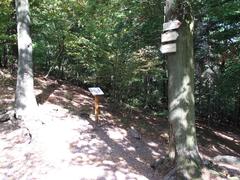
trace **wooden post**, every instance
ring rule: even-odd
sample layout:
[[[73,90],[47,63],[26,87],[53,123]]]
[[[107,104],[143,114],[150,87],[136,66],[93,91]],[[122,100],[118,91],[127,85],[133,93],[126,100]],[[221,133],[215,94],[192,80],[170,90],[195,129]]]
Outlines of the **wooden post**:
[[[98,87],[90,87],[92,88],[88,88],[91,93],[94,97],[95,101],[95,119],[96,123],[99,123],[99,118],[100,110],[99,106],[100,98],[101,95],[104,95],[103,91]]]
[[[100,113],[99,102],[99,96],[95,95],[97,96],[93,96],[95,97],[95,119],[98,124],[99,121],[99,117],[98,117]]]

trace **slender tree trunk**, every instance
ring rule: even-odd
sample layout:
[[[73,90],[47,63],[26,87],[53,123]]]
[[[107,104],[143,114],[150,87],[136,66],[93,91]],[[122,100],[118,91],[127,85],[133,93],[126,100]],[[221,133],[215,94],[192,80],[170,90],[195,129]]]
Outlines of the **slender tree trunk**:
[[[6,44],[3,49],[3,54],[2,61],[2,65],[5,69],[7,67],[8,63],[8,54],[9,56],[8,51],[9,51],[8,48],[9,48],[7,44]]]
[[[150,90],[150,75],[147,73],[148,74],[144,75],[144,82],[145,96],[145,103],[144,108],[148,109],[149,107],[150,109],[149,104]]]
[[[175,160],[177,168],[177,179],[196,179],[201,178],[200,167],[201,161],[197,145],[196,135],[195,120],[194,97],[193,93],[194,91],[194,74],[193,51],[193,18],[191,14],[191,7],[189,1],[173,0],[166,0],[165,14],[166,21],[174,20],[176,19],[180,20],[181,24],[180,28],[178,30],[179,36],[177,42],[177,52],[175,53],[168,54],[167,62],[168,74],[168,90],[169,112],[169,120],[172,130],[172,137],[170,137],[175,144],[175,155],[173,152],[173,147],[170,151],[170,157],[175,156]]]
[[[235,107],[233,119],[234,119],[234,125],[239,126],[240,122],[239,124],[240,116],[240,95],[238,95],[235,100]],[[238,93],[240,93],[240,87],[238,87]]]
[[[9,46],[7,42],[3,47],[2,57],[1,58],[0,67],[7,68],[8,64],[9,52]]]
[[[18,61],[17,82],[16,87],[15,104],[16,116],[19,117],[25,118],[32,117],[35,112],[36,112],[37,104],[36,99],[34,93],[33,74],[32,63],[32,41],[30,35],[30,26],[29,5],[28,0],[17,0],[15,1],[16,5],[17,25],[18,52]]]
[[[0,63],[0,67],[4,67],[4,61],[6,57],[6,48],[4,44],[2,51],[2,55]]]

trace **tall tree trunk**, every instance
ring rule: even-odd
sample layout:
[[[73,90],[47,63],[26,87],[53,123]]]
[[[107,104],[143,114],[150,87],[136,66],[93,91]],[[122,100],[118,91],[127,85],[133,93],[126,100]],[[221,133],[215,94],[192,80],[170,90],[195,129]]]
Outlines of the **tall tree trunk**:
[[[4,61],[6,54],[6,48],[4,44],[2,51],[2,56],[0,62],[0,67],[4,67]]]
[[[2,64],[2,67],[6,68],[8,64],[8,48],[9,48],[7,44],[5,44],[3,48]]]
[[[29,5],[28,0],[17,0],[15,1],[16,5],[17,25],[18,52],[18,64],[17,79],[15,99],[15,105],[16,115],[17,117],[21,116],[21,117],[26,119],[33,116],[34,112],[36,112],[37,104],[36,99],[34,93],[33,74],[32,65],[32,41],[30,35],[30,26]]]
[[[179,19],[182,24],[178,30],[179,36],[177,42],[177,52],[175,53],[168,54],[167,60],[168,76],[168,90],[169,112],[169,121],[172,128],[172,139],[174,139],[175,145],[175,153],[172,152],[174,148],[171,149],[170,154],[171,158],[174,154],[177,168],[177,175],[178,179],[194,179],[201,178],[200,167],[201,161],[197,145],[196,135],[195,120],[194,97],[193,93],[194,89],[194,73],[193,50],[193,18],[191,12],[191,6],[189,1],[173,0],[166,0],[165,15],[166,21]]]
[[[145,99],[144,97],[145,101],[144,99],[145,103],[144,108],[147,109],[151,107],[149,105],[150,101],[149,103],[150,91],[150,75],[147,73],[148,74],[144,75],[144,85],[145,95]]]

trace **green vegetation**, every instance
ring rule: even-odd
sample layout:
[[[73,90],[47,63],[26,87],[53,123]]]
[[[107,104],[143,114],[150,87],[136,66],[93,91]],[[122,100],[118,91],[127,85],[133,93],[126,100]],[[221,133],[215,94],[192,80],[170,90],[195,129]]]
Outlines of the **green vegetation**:
[[[240,127],[240,55],[239,51],[240,45],[240,4],[239,0],[199,0],[195,1],[187,0],[130,0],[44,0],[40,1],[34,0],[2,0],[0,4],[0,68],[10,68],[11,76],[16,79],[15,100],[15,106],[11,118],[21,120],[22,126],[28,129],[30,139],[34,131],[30,128],[38,119],[37,115],[38,109],[37,103],[42,104],[49,98],[73,111],[84,110],[85,105],[90,112],[90,102],[84,104],[87,96],[82,97],[72,89],[68,91],[63,88],[59,98],[49,96],[55,92],[57,86],[76,85],[80,87],[98,86],[102,88],[110,108],[121,117],[121,125],[132,128],[125,135],[135,134],[135,138],[140,140],[141,136],[132,125],[136,123],[140,130],[149,131],[157,120],[153,115],[161,116],[165,120],[168,114],[169,130],[168,155],[162,162],[169,162],[165,165],[172,169],[170,174],[180,179],[201,179],[203,163],[199,152],[197,140],[197,131],[202,126],[218,125],[218,127]],[[48,76],[52,76],[55,80],[44,88],[43,92],[35,97],[34,86],[34,76],[40,74],[42,79],[41,85],[49,80]],[[99,126],[98,117],[98,97],[95,97],[95,123]],[[202,121],[196,129],[196,114]],[[90,117],[88,111],[79,113],[86,118]],[[6,115],[2,121],[3,122],[10,120],[10,115]],[[4,70],[0,70],[1,76],[4,75]],[[175,26],[168,29],[169,24]],[[111,115],[104,120],[110,120]],[[146,114],[148,118],[141,119]],[[8,90],[14,91],[11,86]],[[13,98],[8,102],[14,102]],[[159,125],[156,130],[160,130]]]
[[[144,109],[160,115],[165,114],[167,107],[167,85],[166,60],[159,50],[161,41],[162,24],[164,20],[164,1],[120,0],[102,1],[82,0],[45,0],[41,1],[33,0],[30,3],[31,21],[32,19],[31,34],[33,42],[34,73],[43,72],[79,85],[93,85],[100,86],[106,93],[110,100]],[[210,123],[215,122],[239,125],[240,111],[240,81],[239,77],[240,69],[239,53],[240,3],[236,0],[223,0],[219,1],[209,0],[199,0],[193,2],[193,11],[195,18],[194,44],[196,70],[195,75],[195,97],[197,115],[208,119]],[[0,66],[12,68],[12,73],[16,71],[17,50],[16,45],[16,31],[15,2],[11,0],[2,0],[0,4],[1,9],[0,14],[1,18],[0,25]]]

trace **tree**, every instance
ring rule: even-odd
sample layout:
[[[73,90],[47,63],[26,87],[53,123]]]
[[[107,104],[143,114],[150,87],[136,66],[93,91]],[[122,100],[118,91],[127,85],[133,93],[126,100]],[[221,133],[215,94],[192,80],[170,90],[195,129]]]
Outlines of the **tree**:
[[[13,7],[13,4],[15,9],[15,5],[14,1],[8,0],[4,0],[0,2],[1,10],[0,14],[1,18],[0,27],[0,67],[2,67],[6,68],[9,62],[9,60],[13,58],[13,51],[15,44],[15,39],[16,30],[15,26],[16,22],[15,19],[15,15],[12,5]]]
[[[36,99],[34,93],[33,79],[32,58],[32,41],[30,35],[30,26],[29,5],[28,0],[16,0],[15,2],[16,6],[17,22],[17,29],[18,51],[18,64],[17,79],[15,99],[15,105],[16,117],[20,117],[28,119],[28,117],[31,117],[35,111],[37,107],[37,104]]]
[[[190,1],[170,0],[166,0],[165,13],[165,21],[178,20],[182,23],[178,30],[179,36],[176,44],[177,48],[177,52],[175,53],[168,54],[167,59],[168,79],[169,85],[168,83],[169,122],[171,127],[170,140],[170,158],[175,161],[177,169],[177,176],[181,179],[193,179],[200,178],[200,167],[201,161],[197,145],[195,123],[194,94],[193,96],[194,88],[194,73],[193,50],[193,20]]]
[[[159,33],[161,32],[163,12],[159,11],[162,6],[162,2],[153,0],[145,1],[129,1],[125,0],[109,1],[86,1],[86,3],[68,0],[62,1],[44,1],[40,3],[36,0],[34,0],[30,3],[32,24],[31,33],[35,48],[33,54],[35,71],[44,71],[48,74],[53,75],[70,80],[78,85],[83,83],[101,86],[106,94],[114,101],[126,103],[132,106],[143,107],[147,107],[151,110],[155,110],[164,107],[163,102],[165,98],[161,85],[166,81],[162,58],[159,54]],[[147,97],[145,93],[149,93]],[[144,88],[138,89],[143,86]]]
[[[194,15],[196,20],[195,31],[196,37],[194,37],[196,66],[197,70],[196,72],[195,91],[197,115],[203,117],[208,125],[227,124],[225,125],[239,126],[239,115],[238,113],[240,108],[239,99],[239,92],[238,88],[239,84],[237,80],[239,71],[237,69],[239,62],[239,51],[236,50],[240,48],[240,39],[239,32],[240,24],[238,23],[240,19],[240,13],[238,10],[240,7],[240,1],[218,0],[220,1],[208,0],[202,0],[200,1],[194,1]],[[234,74],[233,78],[226,79],[229,73],[233,75]]]

